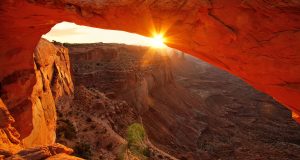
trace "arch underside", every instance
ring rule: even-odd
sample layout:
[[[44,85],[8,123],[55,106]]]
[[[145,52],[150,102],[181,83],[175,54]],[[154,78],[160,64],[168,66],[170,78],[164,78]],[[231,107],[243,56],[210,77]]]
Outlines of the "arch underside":
[[[56,24],[63,21],[73,22],[82,25],[90,26],[99,28],[121,30],[135,33],[147,36],[151,36],[155,32],[164,34],[167,40],[167,45],[197,57],[229,72],[239,77],[257,89],[271,96],[291,110],[296,120],[300,121],[300,74],[300,1],[285,2],[284,0],[269,1],[217,0],[213,1],[205,0],[165,0],[159,1],[153,0],[143,1],[129,0],[125,1],[121,0],[88,1],[74,0],[4,0],[0,5],[1,18],[0,16],[0,73],[1,87],[8,95],[6,103],[9,109],[13,109],[19,105],[14,105],[30,96],[33,85],[29,84],[16,85],[14,90],[5,87],[9,80],[9,76],[16,74],[20,71],[34,72],[32,54],[41,36],[46,33]],[[26,91],[16,92],[15,88]]]

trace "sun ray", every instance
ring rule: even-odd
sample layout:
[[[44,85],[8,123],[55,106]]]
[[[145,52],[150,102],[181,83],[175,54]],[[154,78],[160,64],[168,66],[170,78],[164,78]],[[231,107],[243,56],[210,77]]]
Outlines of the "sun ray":
[[[161,34],[157,34],[156,36],[155,34],[151,40],[151,46],[154,48],[162,48],[166,47],[165,42],[164,44],[165,40],[165,39],[163,35]]]

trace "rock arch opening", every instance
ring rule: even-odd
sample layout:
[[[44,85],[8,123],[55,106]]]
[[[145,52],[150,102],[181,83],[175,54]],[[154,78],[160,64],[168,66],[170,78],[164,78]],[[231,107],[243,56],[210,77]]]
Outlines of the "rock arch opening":
[[[224,69],[241,78],[256,88],[270,95],[293,111],[296,119],[299,112],[299,75],[299,57],[297,52],[299,48],[299,16],[296,11],[299,7],[299,3],[295,1],[291,2],[278,1],[274,2],[217,1],[198,1],[194,0],[181,2],[175,0],[165,1],[149,1],[145,2],[129,1],[95,1],[82,3],[81,1],[31,1],[23,0],[18,2],[7,0],[1,4],[2,12],[1,21],[6,22],[1,25],[1,47],[3,63],[1,65],[1,79],[11,74],[16,70],[32,68],[32,61],[26,57],[31,54],[41,35],[49,31],[52,26],[62,21],[68,21],[89,26],[122,30],[149,36],[153,30],[165,31],[171,41],[168,45],[200,58],[212,64]]]
[[[68,21],[89,26],[127,31],[147,36],[151,35],[151,30],[164,30],[170,41],[168,45],[204,60],[241,78],[259,90],[268,94],[290,109],[293,113],[294,120],[299,120],[299,78],[300,67],[298,49],[299,51],[299,16],[297,11],[300,3],[279,1],[274,2],[234,1],[186,1],[182,3],[176,0],[164,1],[148,1],[144,2],[132,1],[94,1],[90,2],[72,1],[13,1],[5,0],[1,5],[1,21],[6,22],[0,25],[0,48],[1,52],[0,59],[1,100],[5,94],[5,104],[9,111],[15,110],[13,114],[23,116],[14,116],[16,120],[21,126],[23,122],[31,121],[31,111],[27,112],[26,106],[31,105],[28,100],[31,96],[34,84],[38,83],[35,78],[34,62],[31,55],[41,35],[50,30],[53,25],[62,21]],[[33,128],[24,128],[21,135],[28,135]],[[10,125],[12,121],[8,121],[4,128]],[[24,79],[14,79],[24,75]],[[13,142],[14,136],[9,137]],[[44,86],[43,91],[48,91]],[[53,134],[48,135],[53,139]],[[36,64],[36,68],[41,67]]]

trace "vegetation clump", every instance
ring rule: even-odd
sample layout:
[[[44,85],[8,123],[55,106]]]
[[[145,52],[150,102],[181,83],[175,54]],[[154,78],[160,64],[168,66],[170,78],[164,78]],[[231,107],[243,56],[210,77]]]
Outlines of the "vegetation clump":
[[[126,137],[127,142],[128,140],[128,144],[127,146],[130,151],[141,159],[146,159],[150,156],[150,152],[148,147],[145,143],[146,137],[146,133],[144,128],[141,124],[137,123],[134,123],[127,128]],[[122,146],[122,150],[125,151],[124,146]]]

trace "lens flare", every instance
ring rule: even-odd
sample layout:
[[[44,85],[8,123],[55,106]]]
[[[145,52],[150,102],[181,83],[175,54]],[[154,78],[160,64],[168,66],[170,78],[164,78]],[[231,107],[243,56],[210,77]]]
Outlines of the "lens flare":
[[[154,48],[163,48],[167,46],[164,44],[165,40],[162,34],[158,34],[154,36],[153,37],[151,40],[151,46]]]

